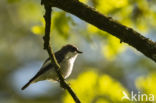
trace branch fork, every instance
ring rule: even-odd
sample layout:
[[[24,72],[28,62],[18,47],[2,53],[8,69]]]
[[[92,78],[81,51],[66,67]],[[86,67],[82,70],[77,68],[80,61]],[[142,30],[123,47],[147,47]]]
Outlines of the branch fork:
[[[60,68],[60,66],[56,59],[56,58],[52,50],[49,41],[50,43],[50,36],[51,20],[52,6],[47,3],[47,0],[41,0],[41,4],[44,5],[45,11],[44,20],[45,18],[45,34],[43,38],[44,42],[44,48],[48,53],[51,60],[51,63],[54,65],[55,69],[56,72],[59,78],[60,86],[68,91],[72,97],[74,99],[75,103],[81,103],[79,99],[76,95],[72,89],[66,82],[64,79],[64,78],[61,73]]]

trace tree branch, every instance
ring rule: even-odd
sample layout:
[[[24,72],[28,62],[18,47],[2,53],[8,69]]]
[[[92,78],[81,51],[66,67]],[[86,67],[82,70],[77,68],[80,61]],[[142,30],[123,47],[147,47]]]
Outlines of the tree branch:
[[[156,43],[147,38],[143,36],[142,35],[131,28],[125,26],[112,19],[111,17],[107,17],[104,15],[98,12],[94,9],[76,0],[46,0],[48,4],[54,7],[56,7],[68,12],[93,25],[102,30],[107,32],[120,39],[121,41],[126,43],[135,48],[139,51],[143,53],[143,54],[151,59],[156,62]]]
[[[59,78],[60,84],[62,88],[67,89],[67,90],[75,101],[76,103],[80,103],[80,100],[79,99],[71,88],[65,81],[62,75],[61,74],[60,67],[51,48],[49,44],[50,38],[50,33],[51,19],[51,15],[52,9],[51,11],[51,6],[45,2],[44,1],[46,0],[42,0],[41,3],[42,4],[44,4],[45,9],[45,13],[44,17],[46,25],[45,23],[45,34],[43,38],[44,42],[44,49],[47,50],[48,53],[51,60],[51,63],[54,65],[55,69],[56,72]]]

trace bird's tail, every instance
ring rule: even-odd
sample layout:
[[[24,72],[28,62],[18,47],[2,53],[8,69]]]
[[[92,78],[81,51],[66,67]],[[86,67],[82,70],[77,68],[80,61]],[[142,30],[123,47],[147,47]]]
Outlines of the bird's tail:
[[[38,80],[35,79],[39,77],[37,76],[41,75],[38,73],[31,79],[29,79],[31,80],[20,89],[23,90],[29,86],[29,85],[38,81]]]
[[[34,78],[33,78],[20,89],[23,90],[28,87],[31,83],[33,83]]]

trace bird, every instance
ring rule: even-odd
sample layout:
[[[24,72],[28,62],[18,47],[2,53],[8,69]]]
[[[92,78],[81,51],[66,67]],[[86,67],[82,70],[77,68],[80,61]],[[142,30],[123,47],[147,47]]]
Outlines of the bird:
[[[66,45],[61,48],[61,49],[54,53],[57,61],[58,62],[60,66],[60,70],[62,75],[64,78],[65,79],[69,77],[73,69],[73,66],[76,59],[79,53],[80,54],[84,52],[79,51],[78,48],[73,45],[69,44]],[[54,64],[52,64],[50,58],[47,58],[43,64],[38,72],[37,72],[35,76],[30,79],[29,82],[28,82],[20,89],[23,90],[29,86],[30,84],[35,83],[39,81],[47,80],[58,81],[59,79],[55,71]]]

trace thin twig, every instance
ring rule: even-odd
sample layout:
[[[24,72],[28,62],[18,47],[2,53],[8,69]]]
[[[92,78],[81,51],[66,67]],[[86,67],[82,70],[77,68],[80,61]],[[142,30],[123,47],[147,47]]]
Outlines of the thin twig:
[[[56,72],[59,78],[60,84],[61,87],[65,89],[67,89],[67,90],[70,94],[76,103],[81,103],[79,99],[71,88],[65,81],[62,75],[61,74],[60,67],[51,48],[49,44],[50,39],[50,35],[51,19],[51,13],[52,11],[51,6],[43,2],[43,0],[41,2],[41,4],[44,4],[45,9],[45,13],[44,17],[45,21],[45,34],[43,38],[44,42],[44,49],[47,50],[48,53],[50,58],[51,58],[51,63],[54,65],[55,69]]]

